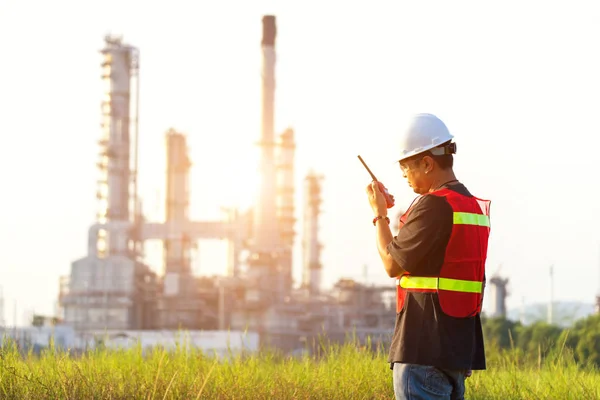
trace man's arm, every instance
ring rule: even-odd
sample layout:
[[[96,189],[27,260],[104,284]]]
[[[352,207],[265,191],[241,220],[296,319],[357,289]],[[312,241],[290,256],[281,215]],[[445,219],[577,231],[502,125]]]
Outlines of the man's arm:
[[[432,261],[441,257],[445,251],[445,243],[449,240],[452,229],[452,209],[445,199],[434,196],[423,196],[411,209],[404,224],[399,231],[397,236],[392,239],[387,246],[386,250],[397,264],[408,273],[417,275],[422,274],[427,276],[439,273],[439,265]]]
[[[379,254],[387,274],[391,277],[397,277],[407,272],[412,274],[423,273],[435,274],[440,271],[438,264],[436,271],[432,271],[431,266],[426,263],[426,257],[432,254],[433,250],[439,247],[440,240],[448,241],[452,228],[452,209],[445,200],[436,196],[423,196],[414,204],[404,224],[395,238],[392,234],[389,225],[385,219],[387,215],[386,201],[374,181],[366,189],[374,215],[383,217],[376,221],[376,243]]]
[[[406,272],[404,271],[388,251],[387,247],[394,239],[388,223],[383,218],[376,221],[376,228],[377,232],[376,234],[377,248],[387,274],[392,278],[398,277]]]
[[[387,246],[392,242],[393,238],[389,225],[386,220],[387,216],[387,212],[386,201],[377,184],[378,183],[374,181],[367,186],[366,191],[368,195],[370,204],[375,216],[380,218],[375,222],[376,228],[376,243],[379,254],[387,274],[391,277],[396,277],[400,275],[404,272],[402,268],[395,261],[388,251]]]

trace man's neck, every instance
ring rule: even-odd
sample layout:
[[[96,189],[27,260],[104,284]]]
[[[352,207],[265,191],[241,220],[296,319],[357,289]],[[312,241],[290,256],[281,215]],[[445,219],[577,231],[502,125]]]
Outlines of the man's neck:
[[[449,170],[449,171],[441,173],[439,177],[434,180],[431,185],[429,192],[431,192],[435,191],[439,189],[443,186],[448,183],[453,183],[457,182],[456,176],[452,170]]]

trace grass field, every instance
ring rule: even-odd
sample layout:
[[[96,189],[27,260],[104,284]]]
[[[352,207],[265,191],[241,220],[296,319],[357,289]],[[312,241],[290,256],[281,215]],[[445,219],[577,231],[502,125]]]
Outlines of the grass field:
[[[321,357],[284,358],[269,351],[253,355],[232,355],[219,361],[215,357],[191,350],[180,348],[175,351],[158,350],[145,354],[138,348],[121,351],[98,350],[78,356],[46,349],[41,355],[21,355],[13,344],[6,342],[1,351],[0,370],[0,399],[294,399],[393,399],[391,372],[383,351],[370,352],[350,341],[343,346],[321,345]],[[533,357],[527,358],[517,351],[491,353],[488,357],[488,371],[474,373],[467,381],[468,399],[600,399],[600,371],[591,367],[578,366],[573,360],[568,349],[559,349],[544,359]]]

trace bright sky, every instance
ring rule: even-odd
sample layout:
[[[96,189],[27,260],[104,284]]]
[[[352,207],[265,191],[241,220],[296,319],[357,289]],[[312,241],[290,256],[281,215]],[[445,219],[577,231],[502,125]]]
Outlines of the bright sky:
[[[121,34],[141,51],[140,148],[140,190],[148,218],[160,219],[164,192],[164,134],[171,126],[188,134],[192,160],[192,216],[196,219],[218,219],[221,205],[251,205],[258,164],[254,145],[260,134],[260,43],[262,14],[276,14],[278,24],[276,115],[277,132],[291,125],[296,131],[297,218],[301,220],[301,185],[310,167],[325,175],[321,238],[323,243],[324,287],[330,286],[341,277],[363,278],[364,265],[368,266],[368,281],[393,285],[382,269],[376,250],[371,211],[364,190],[370,179],[356,157],[360,153],[397,199],[397,208],[406,207],[414,197],[394,163],[400,122],[413,112],[431,112],[442,118],[456,137],[458,152],[455,162],[457,175],[475,195],[492,200],[492,232],[488,262],[490,275],[502,263],[502,274],[511,277],[508,307],[549,299],[548,266],[555,264],[555,299],[592,302],[599,285],[600,234],[596,227],[600,218],[595,150],[600,148],[599,130],[600,90],[600,9],[591,2],[483,2],[313,1],[134,1],[0,0],[0,42],[3,56],[0,65],[0,180],[3,190],[0,202],[0,283],[4,292],[6,320],[12,324],[15,299],[18,322],[28,310],[51,314],[57,297],[59,276],[69,274],[71,262],[85,255],[88,227],[94,222],[101,93],[100,54],[105,33]],[[195,271],[205,274],[225,273],[225,243],[201,241]],[[301,279],[300,239],[298,235],[294,276]],[[148,260],[159,271],[159,260]]]

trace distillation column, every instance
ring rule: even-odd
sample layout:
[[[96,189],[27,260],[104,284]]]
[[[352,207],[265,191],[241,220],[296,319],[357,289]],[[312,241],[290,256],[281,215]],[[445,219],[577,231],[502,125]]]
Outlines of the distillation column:
[[[282,248],[280,258],[280,263],[281,270],[280,275],[282,292],[286,294],[290,292],[293,284],[292,267],[292,254],[295,234],[294,229],[295,220],[294,215],[294,155],[295,151],[294,132],[292,129],[288,129],[280,135],[280,140],[278,148],[277,177],[277,217],[280,227]]]
[[[318,239],[318,218],[320,213],[321,195],[321,182],[323,176],[310,172],[305,179],[304,196],[303,240],[302,242],[303,252],[303,281],[302,286],[309,289],[310,294],[314,295],[320,293],[321,277],[321,269],[320,254],[322,247]]]
[[[185,283],[191,275],[191,245],[189,237],[184,233],[184,227],[189,220],[189,171],[191,163],[188,157],[186,140],[185,136],[171,129],[166,133],[167,165],[166,192],[166,214],[165,223],[167,227],[167,238],[164,242],[165,281],[164,292],[165,296],[177,296],[183,291]]]
[[[99,206],[97,221],[89,230],[87,257],[72,262],[69,282],[61,284],[61,304],[64,308],[65,322],[80,330],[125,329],[139,329],[146,326],[148,315],[152,313],[149,305],[153,296],[146,291],[152,291],[152,272],[136,260],[135,239],[133,228],[133,213],[130,209],[132,199],[135,195],[135,168],[131,164],[131,144],[137,142],[137,90],[131,90],[139,87],[139,53],[136,48],[123,43],[120,37],[107,36],[102,51],[102,72],[103,94],[101,106],[101,136],[99,143],[101,148],[98,164],[100,175],[97,191]]]
[[[132,174],[130,166],[130,105],[132,80],[138,76],[138,64],[139,54],[137,49],[121,43],[121,39],[109,36],[105,38],[106,45],[103,50],[102,77],[104,89],[104,97],[102,103],[102,135],[99,141],[101,147],[100,158],[98,165],[100,172],[97,196],[99,202],[98,223],[106,226],[98,229],[97,244],[98,257],[102,258],[111,255],[129,255],[130,193],[130,186],[132,179]]]
[[[498,276],[493,276],[490,280],[490,298],[492,303],[491,306],[491,317],[506,317],[506,299],[508,296],[507,286],[509,281],[508,278],[501,278]]]
[[[187,229],[189,222],[189,172],[191,164],[188,154],[186,137],[172,129],[166,133],[166,160],[167,164],[166,185],[166,213],[165,217],[166,237],[163,242],[165,271],[163,283],[163,291],[158,303],[159,319],[159,325],[163,328],[174,328],[185,327],[190,329],[197,328],[200,315],[200,306],[196,293],[195,280],[191,271],[191,256],[192,244]]]

